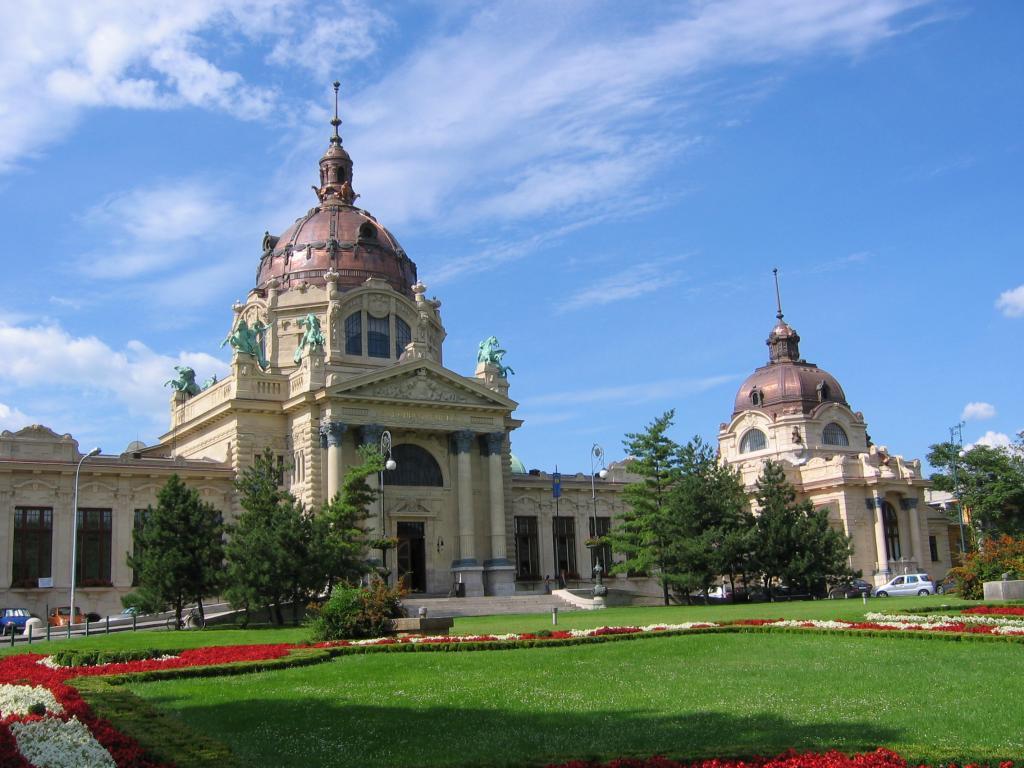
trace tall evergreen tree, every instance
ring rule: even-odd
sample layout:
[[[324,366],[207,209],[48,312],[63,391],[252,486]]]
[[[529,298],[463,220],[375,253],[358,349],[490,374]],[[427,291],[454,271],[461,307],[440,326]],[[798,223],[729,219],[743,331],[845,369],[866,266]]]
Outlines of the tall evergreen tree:
[[[680,450],[678,480],[671,490],[663,521],[664,557],[664,579],[677,594],[688,595],[695,590],[704,590],[706,603],[708,590],[717,578],[740,570],[750,545],[752,526],[751,516],[745,509],[747,501],[743,486],[736,472],[718,458],[713,448],[697,436]]]
[[[234,482],[241,495],[241,506],[245,510],[229,528],[230,538],[225,548],[227,560],[227,588],[223,594],[234,607],[249,610],[271,608],[279,624],[284,622],[280,604],[289,601],[298,603],[310,592],[319,592],[326,584],[326,572],[320,559],[324,548],[318,544],[321,528],[292,495],[280,489],[280,467],[275,465],[275,458],[269,446]]]
[[[322,539],[327,565],[328,582],[331,587],[338,581],[354,582],[372,569],[364,558],[369,526],[364,523],[373,516],[372,506],[379,496],[379,491],[370,487],[366,479],[384,469],[384,459],[374,445],[364,445],[358,449],[363,461],[362,465],[349,467],[340,490],[333,499],[323,505],[322,513],[319,519],[324,527]]]
[[[762,476],[757,481],[756,499],[759,507],[757,515],[752,567],[760,576],[767,592],[774,581],[787,582],[812,589],[816,584],[859,575],[850,570],[847,563],[852,551],[849,537],[829,526],[826,509],[815,510],[809,499],[796,504],[796,491],[786,479],[782,464],[766,460]]]
[[[143,526],[133,531],[136,554],[127,553],[127,564],[137,572],[140,583],[138,589],[123,599],[124,604],[151,610],[162,610],[164,606],[172,606],[180,624],[184,605],[218,593],[223,573],[224,546],[223,541],[224,526],[221,515],[211,504],[202,501],[196,489],[187,487],[177,474],[173,474],[158,492],[156,507],[150,506],[143,512]]]
[[[665,515],[671,488],[679,476],[679,446],[664,434],[672,425],[675,411],[669,411],[652,422],[644,432],[627,434],[623,443],[629,457],[628,471],[642,476],[641,482],[629,484],[622,490],[626,510],[616,518],[621,522],[606,537],[614,552],[626,553],[626,560],[613,566],[611,573],[634,572],[649,573],[655,572],[663,588],[665,605],[669,604],[669,583],[665,577],[666,539]]]

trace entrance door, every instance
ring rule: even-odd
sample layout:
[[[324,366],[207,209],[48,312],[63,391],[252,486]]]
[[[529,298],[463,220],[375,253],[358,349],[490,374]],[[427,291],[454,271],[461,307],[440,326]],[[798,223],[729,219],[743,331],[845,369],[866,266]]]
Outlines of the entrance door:
[[[397,575],[405,587],[412,592],[426,592],[425,526],[424,522],[397,522],[397,533],[399,542],[396,550],[397,562]]]

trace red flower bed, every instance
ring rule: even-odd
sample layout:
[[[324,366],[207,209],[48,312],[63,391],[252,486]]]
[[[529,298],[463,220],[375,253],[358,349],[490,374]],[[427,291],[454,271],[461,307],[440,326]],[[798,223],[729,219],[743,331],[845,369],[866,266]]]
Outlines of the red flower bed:
[[[618,758],[605,765],[592,761],[582,761],[576,760],[560,764],[550,764],[544,768],[910,768],[905,760],[894,752],[881,748],[872,753],[849,755],[835,751],[822,754],[809,752],[801,753],[791,750],[775,758],[755,757],[747,761],[737,760],[714,760],[689,763],[678,763],[657,755],[647,759]],[[1000,763],[1000,768],[1012,768],[1012,762]],[[973,763],[965,768],[978,768]],[[947,768],[956,768],[952,764]]]
[[[1000,607],[993,607],[979,606],[961,611],[962,614],[999,615],[1024,616],[1024,607],[1014,607],[1010,606]]]

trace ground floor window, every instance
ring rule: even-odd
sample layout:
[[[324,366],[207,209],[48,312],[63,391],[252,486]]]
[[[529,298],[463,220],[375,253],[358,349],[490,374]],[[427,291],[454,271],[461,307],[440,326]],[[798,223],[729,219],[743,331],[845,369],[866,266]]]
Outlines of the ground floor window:
[[[53,521],[51,508],[25,508],[19,507],[15,509],[12,587],[36,587],[38,578],[51,578],[51,557]]]
[[[929,540],[930,556],[932,562],[938,562],[940,558],[939,557],[937,538],[936,536],[929,536]]]
[[[514,520],[515,553],[517,573],[517,579],[524,580],[541,580],[541,569],[539,559],[538,525],[536,517],[517,517]]]
[[[553,526],[555,553],[555,569],[557,575],[565,570],[570,578],[579,579],[576,557],[575,520],[570,517],[556,517],[552,519]]]
[[[901,552],[898,521],[897,514],[893,506],[887,502],[883,502],[883,516],[885,537],[887,553],[887,557],[890,562],[901,559]]]
[[[613,563],[611,546],[607,544],[603,544],[597,547],[591,548],[591,564],[592,574],[594,569],[600,562],[604,574],[607,574]],[[589,518],[590,538],[601,538],[605,536],[610,532],[611,526],[611,519],[607,517]]]
[[[98,586],[111,586],[111,547],[112,511],[108,509],[79,509],[77,513],[77,539],[76,584],[83,587]]]

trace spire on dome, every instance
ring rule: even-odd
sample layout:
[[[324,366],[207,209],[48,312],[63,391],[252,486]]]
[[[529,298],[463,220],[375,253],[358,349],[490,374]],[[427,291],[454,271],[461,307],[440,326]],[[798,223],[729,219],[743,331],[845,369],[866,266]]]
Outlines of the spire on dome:
[[[783,314],[781,308],[781,302],[778,278],[778,269],[773,267],[773,272],[775,283],[777,302],[777,313],[776,317],[781,321],[783,318]],[[336,95],[337,93],[337,87],[336,89]]]
[[[778,271],[776,267],[773,271],[775,281],[777,304],[777,316],[778,322],[772,330],[766,342],[769,347],[771,364],[783,362],[804,362],[800,359],[799,348],[800,338],[796,331],[789,326],[783,319],[778,279]]]
[[[355,194],[352,188],[352,160],[348,153],[342,146],[342,139],[339,134],[338,129],[342,121],[338,118],[338,95],[340,83],[336,80],[333,84],[335,97],[335,114],[330,123],[334,128],[334,133],[330,138],[330,145],[320,161],[320,187],[313,186],[321,205],[342,205],[351,206],[359,195]]]

